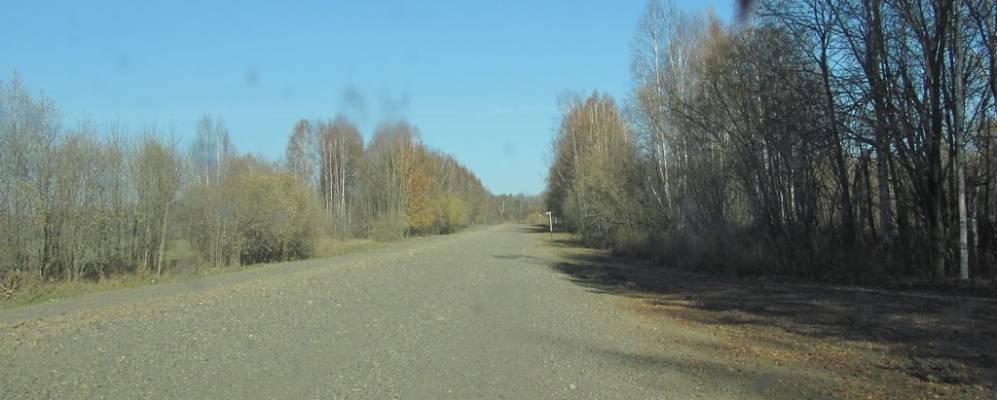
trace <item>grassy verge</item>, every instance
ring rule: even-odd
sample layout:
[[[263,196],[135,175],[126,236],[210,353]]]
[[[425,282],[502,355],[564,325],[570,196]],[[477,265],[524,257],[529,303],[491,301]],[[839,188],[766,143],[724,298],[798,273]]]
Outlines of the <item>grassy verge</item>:
[[[59,281],[52,282],[32,281],[25,281],[19,289],[9,298],[0,300],[0,310],[49,301],[54,301],[76,297],[92,293],[164,283],[180,282],[225,273],[241,271],[267,265],[261,264],[216,268],[196,264],[194,253],[186,242],[179,241],[170,245],[171,249],[164,258],[171,264],[179,266],[165,271],[158,277],[153,274],[124,274],[111,276],[95,281],[79,281],[75,282]],[[369,251],[383,247],[386,243],[367,240],[352,239],[342,240],[327,238],[321,238],[316,241],[314,253],[311,259],[334,257],[353,253]]]
[[[0,309],[6,309],[43,302],[75,297],[85,294],[146,285],[155,281],[153,277],[134,275],[120,275],[96,281],[70,282],[49,282],[31,281],[27,282],[15,292],[13,296],[0,303]]]

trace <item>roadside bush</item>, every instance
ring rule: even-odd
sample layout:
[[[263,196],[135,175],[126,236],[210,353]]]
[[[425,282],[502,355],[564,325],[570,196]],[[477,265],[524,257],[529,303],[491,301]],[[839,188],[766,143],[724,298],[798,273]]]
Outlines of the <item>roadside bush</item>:
[[[469,224],[469,208],[467,203],[461,196],[452,193],[448,193],[441,196],[439,200],[438,209],[440,231],[444,233],[453,233]]]
[[[318,221],[317,201],[309,188],[289,174],[274,171],[268,166],[252,159],[246,158],[234,161],[225,180],[218,186],[199,185],[192,188],[185,198],[186,215],[188,219],[191,243],[203,260],[216,267],[229,265],[234,263],[247,264],[303,258],[311,254]]]
[[[612,250],[614,255],[630,258],[655,258],[659,256],[656,250],[656,246],[652,239],[650,234],[642,230],[623,230],[619,232]]]
[[[183,199],[182,205],[183,217],[187,222],[189,239],[193,247],[202,261],[213,267],[223,267],[231,264],[236,260],[234,251],[237,240],[236,231],[232,223],[235,210],[221,187],[210,187],[202,184],[189,188]]]
[[[307,257],[312,253],[317,211],[310,190],[287,174],[266,173],[239,177],[233,183],[236,217],[235,229],[237,233],[239,263],[248,264],[303,258]]]
[[[26,272],[14,270],[8,271],[0,271],[0,302],[11,300],[21,291],[35,280],[31,274]]]

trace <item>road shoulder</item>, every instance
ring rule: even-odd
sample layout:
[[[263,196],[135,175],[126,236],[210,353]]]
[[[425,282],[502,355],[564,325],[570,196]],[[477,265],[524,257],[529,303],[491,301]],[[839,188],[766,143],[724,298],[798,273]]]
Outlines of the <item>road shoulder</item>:
[[[887,291],[869,291],[722,278],[681,272],[642,262],[611,257],[606,252],[581,248],[568,233],[555,234],[552,241],[548,235],[536,233],[533,241],[564,261],[553,267],[577,284],[612,297],[620,308],[655,326],[673,330],[677,327],[709,338],[709,354],[734,371],[765,376],[765,371],[795,371],[798,382],[782,382],[799,388],[803,393],[815,393],[834,398],[994,398],[997,393],[997,360],[991,353],[997,346],[997,305],[986,300],[941,296],[918,296]],[[672,339],[663,334],[659,344],[666,347]]]

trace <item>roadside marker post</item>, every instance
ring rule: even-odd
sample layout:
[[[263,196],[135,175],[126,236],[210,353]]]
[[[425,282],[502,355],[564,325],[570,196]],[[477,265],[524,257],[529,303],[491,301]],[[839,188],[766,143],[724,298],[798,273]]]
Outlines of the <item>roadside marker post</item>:
[[[553,217],[551,212],[549,211],[548,211],[544,213],[548,216],[549,222],[550,240],[553,240]]]

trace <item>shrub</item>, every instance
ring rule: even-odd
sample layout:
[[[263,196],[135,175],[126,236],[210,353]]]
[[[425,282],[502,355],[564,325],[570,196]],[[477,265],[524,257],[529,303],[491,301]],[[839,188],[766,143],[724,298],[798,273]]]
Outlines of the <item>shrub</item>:
[[[468,203],[459,195],[452,193],[447,193],[440,197],[438,208],[440,231],[446,233],[452,233],[469,224],[469,211]]]
[[[240,263],[247,264],[294,259],[307,257],[311,254],[315,229],[315,202],[309,189],[287,174],[268,174],[242,176],[234,182],[237,233]]]
[[[243,165],[233,169],[231,173],[221,185],[212,187],[201,185],[191,188],[185,199],[185,206],[189,220],[191,243],[203,260],[215,266],[222,266],[234,263],[247,264],[303,258],[311,254],[318,221],[317,202],[311,190],[289,174],[275,172],[246,160],[239,160]]]

